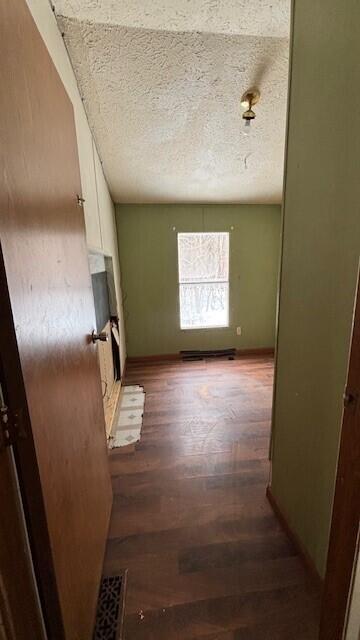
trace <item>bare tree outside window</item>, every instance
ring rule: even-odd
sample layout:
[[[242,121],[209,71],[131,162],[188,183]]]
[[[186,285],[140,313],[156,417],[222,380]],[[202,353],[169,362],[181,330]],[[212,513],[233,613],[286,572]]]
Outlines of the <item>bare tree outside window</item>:
[[[180,323],[181,329],[211,328],[228,326],[229,320],[229,233],[225,232],[217,233],[178,233],[179,292],[180,302]]]

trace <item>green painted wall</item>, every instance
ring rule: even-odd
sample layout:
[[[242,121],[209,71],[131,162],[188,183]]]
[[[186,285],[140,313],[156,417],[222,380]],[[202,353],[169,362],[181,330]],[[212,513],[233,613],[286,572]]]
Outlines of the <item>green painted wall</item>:
[[[116,211],[125,316],[127,349],[128,356],[139,356],[172,353],[176,353],[183,349],[236,348],[270,347],[274,345],[276,301],[280,237],[280,206],[234,205],[117,205]],[[179,316],[177,258],[177,232],[188,232],[193,231],[230,231],[230,327],[224,329],[180,330]],[[236,336],[236,326],[242,326],[242,336]]]
[[[358,74],[360,55],[360,3],[356,0],[296,0],[294,4],[294,26],[286,178],[284,205],[284,235],[279,320],[278,365],[276,383],[272,488],[277,501],[314,560],[320,573],[324,575],[342,414],[342,396],[345,382],[360,245],[360,84]],[[343,97],[349,111],[342,117]]]

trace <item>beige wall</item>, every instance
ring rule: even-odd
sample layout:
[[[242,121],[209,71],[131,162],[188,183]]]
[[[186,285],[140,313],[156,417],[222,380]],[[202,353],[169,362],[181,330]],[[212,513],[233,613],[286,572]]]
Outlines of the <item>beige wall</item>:
[[[274,417],[274,432],[272,490],[291,527],[301,539],[322,575],[325,569],[342,414],[342,399],[346,377],[360,245],[360,122],[359,113],[360,93],[359,70],[360,48],[360,3],[356,0],[294,0],[294,15],[285,189],[283,214],[284,222],[278,346]]]
[[[120,320],[121,348],[121,361],[124,366],[126,356],[125,337],[123,318],[121,284],[114,208],[96,148],[83,105],[76,81],[66,49],[48,0],[26,0],[35,21],[60,76],[74,108],[83,196],[85,200],[84,208],[87,242],[89,249],[101,252],[112,257],[118,306],[118,313]]]

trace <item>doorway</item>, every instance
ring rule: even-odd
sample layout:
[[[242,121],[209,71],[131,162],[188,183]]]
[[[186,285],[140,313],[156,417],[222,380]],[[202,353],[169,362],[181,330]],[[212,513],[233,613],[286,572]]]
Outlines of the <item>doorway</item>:
[[[30,637],[46,640],[46,635],[37,585],[28,533],[12,444],[15,417],[10,413],[4,380],[3,368],[0,361],[0,502],[2,510],[2,525],[0,529],[0,636],[1,640],[25,640]],[[19,603],[20,599],[22,603],[21,614],[19,612]],[[4,318],[0,311],[0,321]]]

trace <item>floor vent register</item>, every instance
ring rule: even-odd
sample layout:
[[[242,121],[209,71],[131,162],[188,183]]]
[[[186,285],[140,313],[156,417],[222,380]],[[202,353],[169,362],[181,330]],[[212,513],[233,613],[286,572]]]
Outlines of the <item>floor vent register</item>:
[[[111,576],[104,576],[101,582],[98,601],[96,619],[93,640],[123,640],[123,626],[125,607],[126,583],[127,572],[122,573],[124,574]]]

